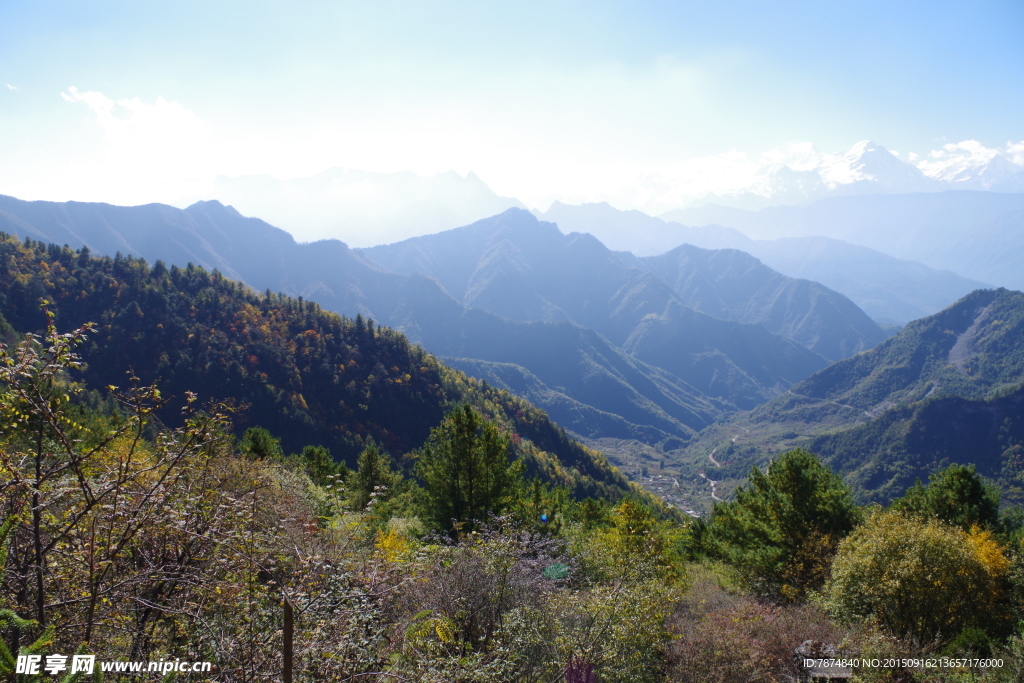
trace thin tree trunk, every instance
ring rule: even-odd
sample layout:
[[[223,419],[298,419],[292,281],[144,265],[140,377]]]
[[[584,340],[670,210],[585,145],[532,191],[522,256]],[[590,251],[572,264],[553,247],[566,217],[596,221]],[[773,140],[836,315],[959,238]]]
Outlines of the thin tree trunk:
[[[36,597],[36,608],[38,625],[42,628],[46,628],[43,551],[41,528],[41,501],[40,490],[42,483],[42,468],[44,423],[41,415],[37,439],[35,461],[35,481],[32,500],[34,547],[35,551]]]

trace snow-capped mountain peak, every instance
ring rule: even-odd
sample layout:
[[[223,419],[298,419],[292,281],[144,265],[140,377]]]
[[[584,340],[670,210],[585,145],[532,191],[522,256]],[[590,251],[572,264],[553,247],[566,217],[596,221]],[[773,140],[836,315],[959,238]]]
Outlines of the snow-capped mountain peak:
[[[949,160],[942,164],[936,164],[928,175],[940,181],[948,183],[958,189],[985,190],[991,189],[1018,173],[1024,171],[1024,167],[1016,164],[997,154],[993,154],[985,158],[961,158]]]
[[[868,140],[857,143],[842,154],[827,156],[817,169],[825,185],[831,190],[854,189],[848,186],[858,185],[857,191],[872,190],[878,192],[911,192],[931,189],[932,184],[919,169],[908,163],[903,161],[883,146]]]

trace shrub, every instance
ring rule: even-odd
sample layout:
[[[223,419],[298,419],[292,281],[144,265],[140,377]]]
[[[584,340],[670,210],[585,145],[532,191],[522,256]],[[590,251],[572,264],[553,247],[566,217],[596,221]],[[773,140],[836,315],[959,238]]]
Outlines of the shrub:
[[[697,580],[669,619],[669,630],[675,637],[667,651],[667,680],[680,683],[746,683],[750,681],[785,681],[795,679],[798,673],[793,660],[794,648],[809,638],[838,645],[844,634],[820,609],[809,605],[791,606],[772,605],[725,591],[713,577],[705,576]]]
[[[832,568],[832,575],[824,590],[824,603],[833,614],[846,621],[874,617],[889,633],[921,643],[936,640],[950,640],[968,626],[990,627],[1006,618],[1002,611],[1006,562],[997,543],[983,532],[971,534],[937,521],[922,521],[891,511],[878,513],[841,543]]]

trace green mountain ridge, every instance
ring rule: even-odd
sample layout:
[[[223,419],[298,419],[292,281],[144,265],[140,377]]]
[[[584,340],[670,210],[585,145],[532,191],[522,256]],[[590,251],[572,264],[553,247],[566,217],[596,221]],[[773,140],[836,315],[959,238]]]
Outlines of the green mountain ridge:
[[[868,351],[836,363],[793,385],[786,393],[746,413],[737,414],[704,430],[698,439],[678,455],[692,476],[704,475],[721,483],[718,496],[740,482],[751,465],[763,465],[776,453],[795,446],[811,448],[847,478],[863,500],[887,501],[921,478],[951,462],[978,464],[979,471],[998,480],[1006,492],[1020,486],[1011,459],[1016,458],[1019,429],[1020,388],[1024,373],[1024,293],[999,289],[975,291],[940,313],[908,324],[901,332]]]
[[[1024,336],[1024,294],[1004,289],[974,291],[952,306],[930,317],[909,323],[900,333],[870,351],[837,363],[793,386],[792,393],[844,402],[869,411],[897,402],[918,400],[926,395],[949,395],[967,398],[982,398],[994,388],[1019,381],[1024,371],[1024,347],[1019,343]]]
[[[145,383],[157,381],[163,394],[183,397],[189,390],[210,401],[232,400],[244,406],[238,426],[261,425],[279,437],[286,450],[296,452],[306,445],[322,445],[351,466],[369,437],[399,457],[420,446],[450,408],[468,401],[518,438],[518,452],[533,473],[553,482],[569,485],[576,494],[616,498],[634,490],[603,456],[574,441],[528,402],[487,386],[445,366],[397,332],[358,317],[354,320],[323,311],[317,304],[274,294],[258,294],[241,284],[200,268],[153,265],[132,257],[92,257],[89,252],[3,236],[0,240],[0,314],[18,332],[37,331],[46,324],[38,302],[45,297],[61,329],[72,329],[90,321],[98,324],[85,345],[83,379],[89,387],[125,386],[127,369]],[[176,415],[168,413],[162,418],[173,424]]]
[[[1024,502],[1024,386],[1018,386],[1003,395],[985,399],[970,399],[957,396],[934,397],[887,411],[871,422],[809,439],[809,447],[821,455],[832,468],[846,473],[846,480],[863,493],[865,499],[878,502],[886,502],[900,495],[918,480],[927,481],[928,474],[954,463],[975,465],[978,473],[997,482],[1006,501],[1019,504]]]
[[[557,229],[515,209],[481,223],[510,227],[499,241],[478,225],[438,234],[446,252],[462,248],[477,255],[428,275],[392,273],[336,239],[298,245],[286,232],[213,201],[196,203],[183,211],[166,206],[117,207],[103,204],[30,202],[0,196],[0,225],[23,236],[87,247],[97,253],[133,255],[178,264],[193,263],[239,279],[258,290],[315,300],[326,309],[352,316],[360,313],[400,330],[432,352],[449,358],[474,358],[481,373],[489,362],[520,365],[543,385],[529,397],[552,396],[545,406],[576,433],[601,437],[600,429],[641,436],[648,444],[687,439],[731,409],[765,400],[826,361],[790,341],[764,334],[760,328],[698,315],[682,333],[694,344],[698,370],[680,378],[650,362],[659,354],[634,337],[638,358],[619,348],[649,314],[665,315],[671,326],[680,324],[668,306],[680,304],[671,289],[641,269],[629,268],[591,236],[575,235],[567,243]],[[740,339],[771,350],[750,367],[746,359],[719,353],[711,363],[703,359],[718,339]],[[596,271],[576,283],[562,264],[567,253]],[[473,303],[491,305],[517,321],[468,305],[450,294],[469,295]],[[780,373],[774,372],[776,356],[784,366],[793,348],[802,359]],[[537,275],[537,258],[544,260],[547,280]],[[597,325],[599,335],[583,332],[585,324]],[[558,298],[548,296],[549,284],[557,283]],[[411,252],[413,260],[427,258],[426,252]]]

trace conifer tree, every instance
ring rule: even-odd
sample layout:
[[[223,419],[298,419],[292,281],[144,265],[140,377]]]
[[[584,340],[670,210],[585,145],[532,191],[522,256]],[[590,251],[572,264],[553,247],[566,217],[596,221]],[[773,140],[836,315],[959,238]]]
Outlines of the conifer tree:
[[[936,519],[969,531],[975,525],[989,530],[998,526],[1000,493],[993,485],[983,482],[976,472],[974,465],[954,464],[930,476],[928,486],[923,486],[919,480],[902,498],[893,501],[892,507],[925,519]]]
[[[484,522],[505,509],[522,470],[520,462],[510,463],[510,439],[468,405],[462,405],[448,414],[439,426],[434,429],[419,454],[417,473],[424,484],[427,498],[427,516],[436,528],[450,531]]]
[[[719,555],[739,568],[756,592],[789,600],[801,600],[808,589],[819,588],[826,577],[830,559],[835,553],[841,540],[852,531],[860,517],[859,509],[854,505],[850,489],[812,453],[797,448],[784,454],[763,471],[752,468],[748,485],[737,488],[734,501],[716,504],[710,523],[710,544]]]
[[[388,489],[396,485],[402,476],[393,471],[389,454],[380,450],[375,442],[371,438],[359,456],[357,468],[352,485],[352,504],[355,509],[360,510],[365,509],[373,499],[376,492],[378,496],[386,495]]]

